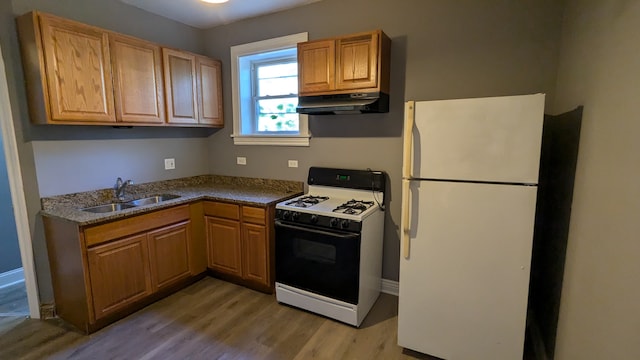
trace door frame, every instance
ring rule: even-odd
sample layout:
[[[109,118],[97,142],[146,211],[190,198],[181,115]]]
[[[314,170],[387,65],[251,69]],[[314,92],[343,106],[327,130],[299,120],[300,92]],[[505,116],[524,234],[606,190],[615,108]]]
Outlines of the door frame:
[[[35,271],[34,260],[24,189],[13,120],[9,95],[3,55],[0,47],[0,120],[0,135],[3,141],[9,183],[19,245],[26,286],[30,317],[36,319],[40,318],[39,296]]]

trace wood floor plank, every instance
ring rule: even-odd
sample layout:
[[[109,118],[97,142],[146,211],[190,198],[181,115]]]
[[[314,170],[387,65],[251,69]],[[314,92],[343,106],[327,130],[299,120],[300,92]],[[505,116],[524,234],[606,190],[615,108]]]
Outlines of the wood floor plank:
[[[81,334],[58,319],[43,321],[22,318],[0,319],[0,359],[226,359],[402,359],[428,358],[416,353],[404,352],[397,344],[397,298],[383,293],[360,329],[306,311],[278,303],[273,295],[265,294],[213,278],[205,278],[197,283],[143,309],[89,336]]]

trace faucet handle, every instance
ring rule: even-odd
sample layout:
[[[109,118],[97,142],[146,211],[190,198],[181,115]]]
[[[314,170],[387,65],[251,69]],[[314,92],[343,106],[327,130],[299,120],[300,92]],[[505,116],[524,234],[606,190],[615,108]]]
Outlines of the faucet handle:
[[[118,177],[116,181],[116,183],[114,187],[116,189],[120,188],[122,185],[123,181],[121,177]]]

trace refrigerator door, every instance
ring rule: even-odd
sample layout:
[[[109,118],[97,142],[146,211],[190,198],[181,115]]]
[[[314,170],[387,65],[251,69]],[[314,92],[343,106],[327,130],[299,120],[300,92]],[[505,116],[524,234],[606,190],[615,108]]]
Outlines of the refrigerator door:
[[[412,246],[408,258],[401,257],[399,289],[398,342],[400,346],[445,359],[455,360],[510,359],[521,359],[523,354],[530,264],[537,190],[536,186],[523,186],[432,181],[411,181],[409,201],[402,206],[410,206],[410,241],[401,246]]]
[[[412,178],[480,181],[535,184],[538,180],[538,174],[544,111],[544,94],[531,95],[415,102],[415,106],[412,148],[412,165],[409,173]]]

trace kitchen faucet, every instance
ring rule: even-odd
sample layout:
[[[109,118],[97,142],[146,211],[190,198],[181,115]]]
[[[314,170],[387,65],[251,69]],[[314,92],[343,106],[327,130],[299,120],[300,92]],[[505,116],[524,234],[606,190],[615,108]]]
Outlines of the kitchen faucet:
[[[124,200],[125,194],[125,188],[129,185],[133,184],[133,180],[129,180],[123,181],[119,176],[114,187],[115,193],[115,197],[119,200]]]

